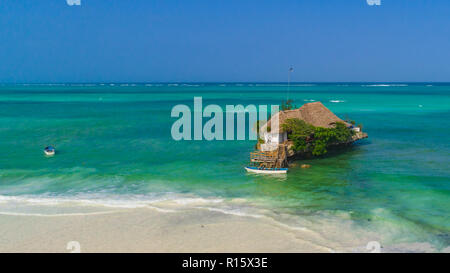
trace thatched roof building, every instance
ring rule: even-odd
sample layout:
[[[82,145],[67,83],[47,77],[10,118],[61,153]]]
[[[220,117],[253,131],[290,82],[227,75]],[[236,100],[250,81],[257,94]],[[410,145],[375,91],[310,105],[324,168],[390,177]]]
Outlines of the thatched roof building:
[[[347,125],[347,126],[351,126],[351,124],[345,122],[338,117],[327,108],[320,102],[314,102],[310,103],[307,103],[298,109],[281,111],[274,115],[266,124],[261,127],[260,131],[265,133],[268,125],[270,128],[270,133],[278,133],[282,132],[282,124],[288,119],[296,118],[305,121],[305,122],[314,126],[319,127],[329,128],[333,127],[336,122],[341,122]],[[275,119],[279,119],[278,127],[277,125]]]

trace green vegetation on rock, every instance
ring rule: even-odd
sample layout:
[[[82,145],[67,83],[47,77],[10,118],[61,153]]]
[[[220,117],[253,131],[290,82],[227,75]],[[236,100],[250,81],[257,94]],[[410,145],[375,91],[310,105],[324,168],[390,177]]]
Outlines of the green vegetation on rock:
[[[335,144],[346,143],[350,141],[354,132],[346,127],[345,124],[340,122],[336,123],[335,127],[331,128],[316,127],[298,119],[287,119],[282,126],[283,130],[288,133],[288,139],[293,140],[293,150],[296,152],[311,152],[315,156],[323,155],[327,153],[327,147]]]
[[[291,99],[289,99],[285,101],[282,101],[281,108],[282,111],[289,110],[291,110],[297,108],[293,103],[294,101]]]

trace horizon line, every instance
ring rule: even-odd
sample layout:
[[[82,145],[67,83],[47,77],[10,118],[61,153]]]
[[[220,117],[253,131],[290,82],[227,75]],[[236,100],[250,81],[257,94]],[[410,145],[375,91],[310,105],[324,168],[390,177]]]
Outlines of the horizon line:
[[[61,84],[228,84],[284,84],[288,85],[288,81],[147,81],[149,82],[133,81],[128,82],[120,81],[83,81],[75,82],[63,81],[61,82],[0,82],[0,85],[5,85],[9,84],[14,85],[24,85],[28,84],[32,85]],[[351,84],[370,83],[381,84],[385,83],[390,84],[408,84],[432,83],[443,84],[450,84],[450,81],[294,81],[296,82],[291,81],[290,84],[326,84],[341,83]]]

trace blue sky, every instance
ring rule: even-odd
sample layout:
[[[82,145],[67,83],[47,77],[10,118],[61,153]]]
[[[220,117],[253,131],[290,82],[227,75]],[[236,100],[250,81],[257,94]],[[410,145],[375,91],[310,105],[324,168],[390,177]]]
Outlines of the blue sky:
[[[187,0],[180,1],[164,0],[81,0],[81,6],[68,6],[65,0],[0,0],[0,82],[119,82],[286,81],[289,66],[295,67],[292,81],[450,81],[450,0],[381,0],[381,6],[368,6],[365,0],[285,0],[281,1]]]

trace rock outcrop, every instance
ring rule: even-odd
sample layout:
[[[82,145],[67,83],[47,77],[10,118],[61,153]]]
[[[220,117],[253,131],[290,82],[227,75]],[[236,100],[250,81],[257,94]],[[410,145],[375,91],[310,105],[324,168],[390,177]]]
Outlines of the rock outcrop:
[[[355,128],[352,124],[342,120],[333,113],[320,102],[316,102],[312,103],[308,103],[297,109],[281,111],[276,114],[265,124],[260,129],[261,134],[270,131],[270,134],[274,134],[285,135],[284,139],[288,138],[287,132],[283,132],[282,125],[289,119],[298,119],[303,121],[316,127],[331,128],[335,127],[337,123],[343,123],[349,130],[353,130],[353,134],[349,140],[345,142],[333,143],[328,145],[327,148],[330,148],[334,146],[341,146],[348,145],[358,140],[363,139],[368,137],[367,133],[362,132],[359,128]],[[270,155],[271,160],[270,163],[266,161],[261,163],[261,166],[274,168],[280,168],[287,167],[289,162],[299,158],[310,157],[312,152],[312,151],[295,152],[293,148],[293,142],[288,139],[280,144],[272,143],[270,145],[275,145],[273,150],[269,152],[264,152],[266,155]],[[263,152],[262,145],[259,142],[256,146],[257,150]]]

